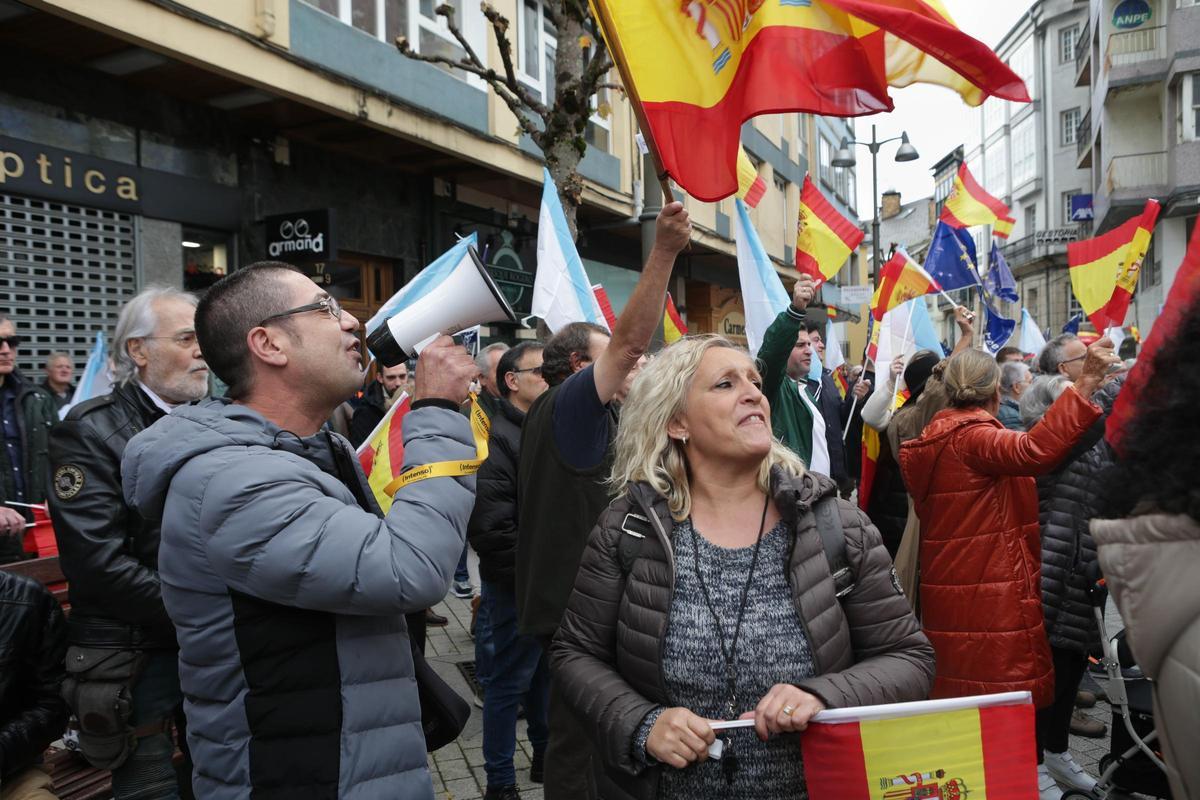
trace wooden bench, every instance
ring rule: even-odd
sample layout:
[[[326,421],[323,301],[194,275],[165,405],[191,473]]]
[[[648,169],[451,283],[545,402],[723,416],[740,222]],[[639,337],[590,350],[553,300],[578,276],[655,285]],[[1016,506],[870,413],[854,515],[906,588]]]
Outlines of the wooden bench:
[[[54,792],[60,800],[108,800],[112,798],[111,775],[109,771],[94,768],[79,755],[67,749],[53,747],[45,752],[43,767],[54,779]],[[64,613],[69,613],[69,603],[67,597],[67,582],[56,555],[3,565],[0,569],[34,579],[46,586],[63,608]]]

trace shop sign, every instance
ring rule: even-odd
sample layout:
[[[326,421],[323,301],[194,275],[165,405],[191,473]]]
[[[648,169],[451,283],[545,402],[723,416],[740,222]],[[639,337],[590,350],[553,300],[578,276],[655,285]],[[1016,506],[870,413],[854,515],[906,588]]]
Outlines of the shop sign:
[[[744,314],[741,311],[731,310],[718,320],[717,332],[726,337],[739,337],[744,339],[746,335],[746,322]]]
[[[874,290],[872,286],[868,285],[857,285],[853,286],[843,286],[839,287],[839,305],[846,307],[854,307],[863,305],[870,302],[872,298]]]
[[[1070,196],[1070,203],[1071,221],[1085,221],[1094,220],[1093,195],[1089,193]]]
[[[1114,9],[1112,21],[1113,27],[1119,30],[1128,30],[1137,28],[1148,22],[1152,16],[1152,7],[1147,0],[1121,0]]]
[[[486,268],[509,304],[516,312],[527,311],[530,305],[531,290],[534,284],[534,274],[525,270],[524,262],[513,245],[514,237],[510,231],[500,231],[501,244],[494,252],[488,255]]]
[[[319,209],[269,216],[264,219],[267,253],[270,258],[297,263],[330,261],[337,257],[334,243],[334,217],[332,209]]]
[[[22,194],[86,206],[222,228],[237,227],[239,202],[237,189],[199,180],[8,137],[0,136],[0,191]]]

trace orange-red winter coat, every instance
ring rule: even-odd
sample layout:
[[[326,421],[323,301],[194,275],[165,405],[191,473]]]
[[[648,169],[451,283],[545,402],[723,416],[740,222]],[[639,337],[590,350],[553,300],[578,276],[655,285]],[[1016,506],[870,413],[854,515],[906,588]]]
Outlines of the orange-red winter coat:
[[[900,465],[921,523],[920,574],[922,621],[938,658],[932,698],[940,698],[1028,690],[1039,708],[1051,704],[1053,689],[1053,667],[1041,608],[1038,500],[1033,476],[1052,470],[1102,412],[1069,387],[1028,433],[1007,430],[984,409],[946,409],[936,415],[919,438],[901,445]]]

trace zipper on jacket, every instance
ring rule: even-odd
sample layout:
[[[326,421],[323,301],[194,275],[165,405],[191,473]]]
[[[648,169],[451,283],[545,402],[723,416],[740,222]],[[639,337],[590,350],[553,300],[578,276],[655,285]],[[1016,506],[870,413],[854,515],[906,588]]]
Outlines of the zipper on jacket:
[[[670,573],[670,594],[664,615],[664,623],[658,646],[658,669],[663,696],[668,698],[669,694],[664,667],[665,639],[669,628],[672,603],[676,577],[675,559],[672,545],[664,529],[658,516],[652,507],[648,507],[639,494],[636,498],[637,503],[645,513],[664,546]]]
[[[800,535],[800,518],[798,517],[791,537],[785,569],[786,579],[791,591],[793,605],[799,622],[809,643],[814,668],[813,677],[819,676],[822,672],[818,646],[811,633],[810,627],[804,615],[799,593],[794,582],[794,572],[792,568],[795,548]],[[834,583],[835,603],[841,611],[841,602],[836,596],[836,583]],[[832,574],[829,579],[833,581]]]

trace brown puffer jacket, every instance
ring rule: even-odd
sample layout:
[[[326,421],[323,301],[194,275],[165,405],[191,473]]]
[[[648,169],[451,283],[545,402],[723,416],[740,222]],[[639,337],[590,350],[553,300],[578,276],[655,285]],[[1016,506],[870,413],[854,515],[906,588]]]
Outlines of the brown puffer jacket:
[[[602,514],[584,553],[573,593],[552,650],[554,679],[593,735],[602,768],[597,776],[600,796],[610,800],[648,800],[656,795],[660,767],[645,767],[633,759],[632,744],[639,724],[654,707],[671,704],[661,666],[662,646],[666,636],[674,582],[674,561],[669,535],[672,524],[666,501],[645,484],[634,484]],[[818,697],[831,708],[926,699],[934,674],[934,652],[893,579],[892,566],[878,532],[853,504],[837,500],[855,586],[839,603],[811,507],[820,498],[836,494],[836,486],[827,477],[810,474],[793,478],[777,470],[771,475],[774,503],[794,536],[787,574],[799,617],[806,630],[815,661],[816,676],[795,684]],[[630,511],[650,518],[656,535],[646,537],[627,577],[623,573],[618,552],[623,522]]]

